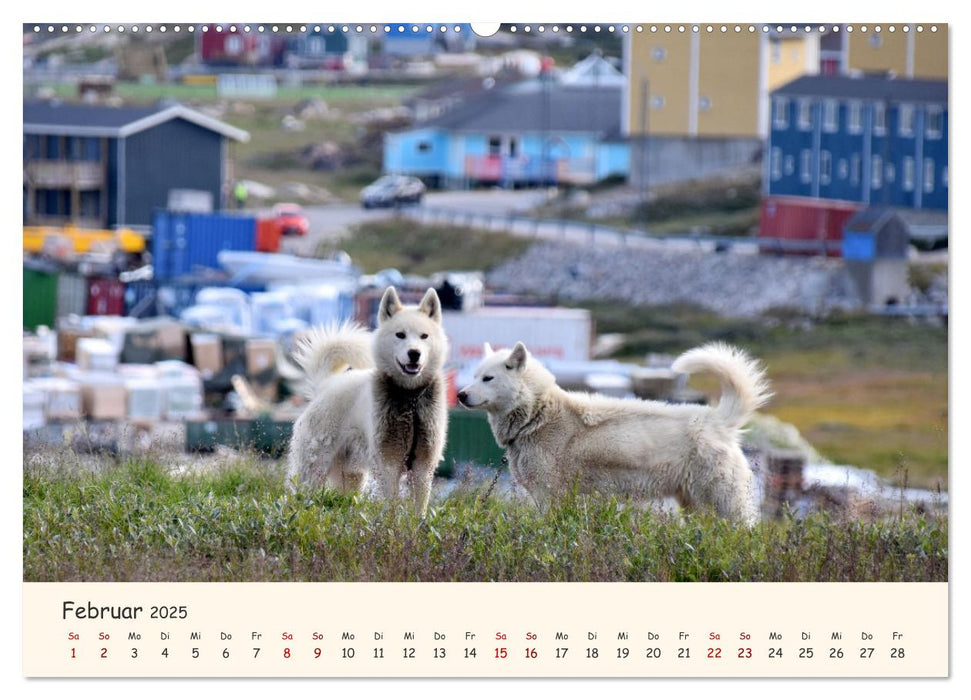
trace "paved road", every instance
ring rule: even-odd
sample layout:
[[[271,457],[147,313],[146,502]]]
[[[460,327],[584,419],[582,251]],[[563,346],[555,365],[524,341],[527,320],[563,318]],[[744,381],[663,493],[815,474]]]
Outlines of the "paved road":
[[[501,216],[525,212],[543,201],[544,193],[540,191],[476,190],[472,191],[434,192],[428,194],[420,207],[408,207],[406,211],[422,209]],[[285,238],[281,245],[282,252],[305,256],[312,256],[322,241],[334,241],[345,235],[354,224],[391,217],[394,212],[388,209],[366,210],[355,204],[331,205],[305,207],[304,211],[310,223],[310,234],[302,238]]]

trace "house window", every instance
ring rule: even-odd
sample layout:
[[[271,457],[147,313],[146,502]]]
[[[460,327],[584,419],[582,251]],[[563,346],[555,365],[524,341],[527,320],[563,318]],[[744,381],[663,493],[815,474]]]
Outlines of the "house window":
[[[876,48],[880,48],[883,43],[882,39],[882,35],[878,33],[874,33],[870,35],[869,40],[870,47]]]
[[[894,162],[889,162],[886,164],[884,178],[887,183],[891,183],[895,182],[896,172],[896,168]]]
[[[101,140],[92,136],[87,138],[83,139],[83,152],[82,159],[86,161],[91,161],[96,162],[101,160]]]
[[[862,133],[862,104],[859,102],[851,102],[848,104],[847,119],[847,128],[850,133],[857,134]]]
[[[904,191],[913,191],[915,182],[915,162],[913,157],[905,156],[903,159],[903,166],[902,183]]]
[[[850,161],[850,181],[852,185],[858,185],[861,180],[861,170],[862,160],[859,154],[853,154]]]
[[[432,147],[430,142],[426,141],[421,141],[416,144],[416,150],[420,153],[426,153],[430,151]]]
[[[820,152],[820,184],[830,184],[832,177],[832,160],[831,153],[828,151],[824,150]]]
[[[795,162],[794,156],[790,155],[786,155],[784,159],[783,167],[783,171],[786,176],[789,176],[793,174],[795,167],[794,160]]]
[[[883,181],[883,165],[882,158],[878,155],[873,155],[871,162],[871,189],[880,189]]]
[[[661,46],[657,46],[652,49],[651,54],[652,57],[655,61],[660,62],[664,60],[667,55],[667,51],[665,47]]]
[[[923,186],[923,191],[926,193],[931,193],[934,189],[934,161],[930,158],[925,158],[924,161]]]
[[[885,103],[879,102],[873,103],[873,115],[874,113],[873,129],[875,135],[882,135],[886,133],[886,107]]]
[[[849,164],[846,158],[842,158],[838,160],[837,169],[837,177],[841,180],[847,179],[849,172]]]
[[[913,105],[909,104],[901,104],[899,108],[899,120],[898,135],[908,137],[913,136],[914,130],[915,109]]]
[[[497,156],[501,154],[502,140],[500,136],[490,136],[488,140],[488,155],[493,156]]]
[[[665,98],[660,95],[656,95],[652,97],[651,104],[653,109],[658,110],[663,108],[665,104]]]
[[[510,138],[508,142],[508,155],[510,158],[514,158],[518,157],[519,153],[519,146],[518,139],[514,138]]]
[[[779,63],[781,59],[781,42],[777,40],[771,40],[771,59],[772,63]]]
[[[927,139],[937,139],[941,138],[943,131],[943,110],[939,107],[931,106],[926,109],[926,127],[925,131]]]
[[[711,106],[711,99],[707,96],[701,96],[699,99],[699,109],[704,111],[710,110]]]
[[[812,102],[808,99],[801,99],[798,103],[798,113],[797,122],[799,130],[804,131],[808,131],[812,129]]]
[[[782,97],[776,97],[773,103],[773,127],[777,129],[786,129],[788,126],[788,113],[789,99]]]
[[[59,160],[62,156],[61,136],[48,135],[45,140],[46,151],[45,152],[45,158],[51,160]]]
[[[838,103],[834,100],[824,100],[823,105],[823,130],[829,132],[834,132],[837,130],[838,122]]]
[[[812,152],[807,149],[803,149],[800,154],[800,180],[804,183],[810,183],[812,179],[811,167],[812,161]]]
[[[782,154],[781,149],[777,147],[773,147],[771,150],[770,163],[770,176],[772,180],[779,180],[782,176]]]

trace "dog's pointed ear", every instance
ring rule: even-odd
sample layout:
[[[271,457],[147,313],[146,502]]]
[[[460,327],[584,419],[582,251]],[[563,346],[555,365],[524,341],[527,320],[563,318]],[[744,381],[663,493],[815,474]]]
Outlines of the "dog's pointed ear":
[[[490,356],[494,352],[489,342],[484,342],[483,347],[483,356],[486,357]]]
[[[389,286],[384,293],[379,306],[378,319],[379,324],[388,320],[403,308],[402,304],[394,287]]]
[[[521,371],[526,365],[529,355],[527,348],[520,340],[515,345],[505,365],[510,369],[517,371]]]
[[[440,323],[442,318],[442,309],[440,300],[434,288],[429,288],[425,294],[419,306],[419,311],[426,314],[436,323]]]

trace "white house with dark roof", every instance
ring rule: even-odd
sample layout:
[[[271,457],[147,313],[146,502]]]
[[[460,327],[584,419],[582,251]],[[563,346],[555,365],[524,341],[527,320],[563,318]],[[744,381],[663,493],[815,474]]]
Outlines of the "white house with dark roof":
[[[72,222],[82,226],[104,228],[119,225],[150,225],[155,208],[166,207],[172,190],[189,190],[210,194],[215,209],[225,206],[231,178],[228,144],[248,141],[249,133],[181,105],[145,107],[107,107],[49,101],[23,103],[23,216],[25,225],[59,225]]]

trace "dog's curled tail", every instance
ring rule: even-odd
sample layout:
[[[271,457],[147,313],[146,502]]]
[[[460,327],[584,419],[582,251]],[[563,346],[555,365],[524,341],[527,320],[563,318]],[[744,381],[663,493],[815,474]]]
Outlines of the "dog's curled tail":
[[[351,321],[322,327],[315,327],[297,342],[293,355],[295,360],[303,370],[308,381],[303,389],[308,396],[312,396],[326,379],[349,369],[369,369],[374,366],[371,347],[371,333]]]
[[[772,393],[762,365],[740,349],[721,343],[712,343],[687,351],[676,359],[672,366],[673,371],[689,374],[704,371],[712,372],[721,381],[722,391],[720,400],[713,410],[716,417],[729,427],[738,428],[745,424],[754,412],[771,398]]]

